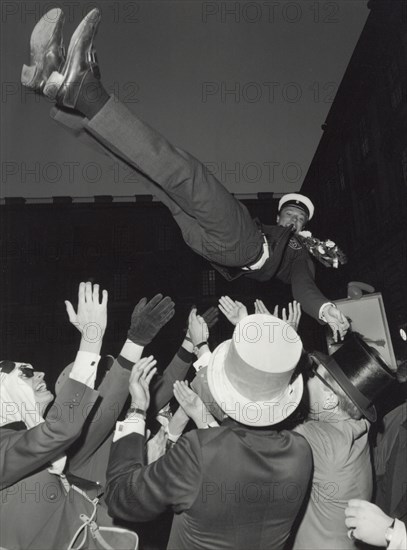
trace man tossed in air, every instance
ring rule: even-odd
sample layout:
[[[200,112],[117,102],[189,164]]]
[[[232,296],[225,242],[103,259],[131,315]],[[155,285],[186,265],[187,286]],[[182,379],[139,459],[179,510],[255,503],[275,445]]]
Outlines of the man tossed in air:
[[[196,158],[169,143],[166,139],[139,119],[122,104],[109,96],[101,82],[93,42],[101,17],[98,9],[91,10],[78,26],[71,39],[65,59],[62,34],[64,15],[60,9],[53,9],[42,17],[31,35],[31,65],[22,67],[22,84],[55,100],[56,106],[52,115],[59,122],[81,134],[108,153],[114,155],[129,166],[147,176],[151,184],[151,192],[168,207],[181,230],[185,241],[192,249],[210,262],[228,281],[244,275],[263,282],[275,277],[291,286],[294,298],[310,316],[330,324],[336,339],[338,331],[342,338],[349,328],[349,323],[341,311],[320,292],[314,281],[315,271],[313,262],[301,239],[296,237],[314,213],[314,207],[307,197],[295,193],[284,196],[280,201],[277,225],[267,226],[252,219],[246,207],[231,195],[221,183]]]

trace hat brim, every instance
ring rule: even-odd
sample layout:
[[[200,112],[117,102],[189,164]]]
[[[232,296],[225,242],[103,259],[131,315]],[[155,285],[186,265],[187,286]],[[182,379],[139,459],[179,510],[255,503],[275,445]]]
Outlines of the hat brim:
[[[227,340],[218,346],[212,354],[207,373],[209,388],[213,397],[221,409],[230,417],[243,424],[255,427],[267,426],[280,423],[293,413],[300,403],[303,393],[303,380],[302,375],[297,376],[294,382],[288,385],[286,390],[283,393],[269,401],[253,401],[244,396],[233,387],[225,373],[225,359],[230,346],[231,340]]]
[[[309,198],[304,195],[297,193],[290,193],[283,195],[280,200],[278,206],[278,211],[280,212],[286,207],[293,206],[302,209],[307,216],[307,220],[311,220],[313,217],[315,208],[312,202]]]
[[[298,201],[288,201],[282,205],[279,212],[281,212],[286,208],[294,207],[302,211],[307,217],[307,222],[310,218],[310,212],[308,208],[302,203],[298,203]]]
[[[323,365],[326,370],[327,370],[344,392],[363,415],[371,422],[375,422],[377,419],[377,412],[375,407],[351,382],[346,376],[338,364],[332,356],[325,355],[321,352],[313,352],[310,356],[315,361]]]

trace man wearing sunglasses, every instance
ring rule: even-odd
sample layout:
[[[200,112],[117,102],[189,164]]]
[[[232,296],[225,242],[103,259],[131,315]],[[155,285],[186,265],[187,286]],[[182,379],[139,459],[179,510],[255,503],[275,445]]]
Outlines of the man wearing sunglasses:
[[[33,369],[32,365],[5,360],[0,362],[0,486],[2,505],[0,509],[0,546],[7,548],[39,548],[58,547],[52,542],[66,527],[60,518],[66,502],[61,477],[67,463],[67,450],[79,436],[85,421],[100,393],[93,389],[107,317],[107,292],[104,291],[99,301],[99,285],[80,283],[78,311],[75,315],[78,328],[82,328],[79,349],[68,380],[47,412],[47,407],[54,399],[44,380],[44,373]],[[54,532],[49,531],[44,527],[51,516],[54,523]],[[92,332],[95,327],[99,331],[97,335]]]
[[[48,388],[44,378],[44,372],[39,371],[35,371],[31,364],[17,364],[16,365],[20,373],[19,375],[32,389],[34,393],[36,403],[40,405],[40,415],[44,414],[47,406],[53,399],[53,394]]]
[[[356,549],[355,541],[347,536],[347,529],[344,523],[344,515],[348,500],[356,498],[370,500],[372,496],[373,478],[368,440],[370,422],[375,422],[377,414],[373,402],[394,378],[391,371],[374,349],[366,345],[362,339],[352,334],[339,349],[331,356],[316,352],[310,356],[311,361],[309,369],[305,395],[305,402],[309,412],[307,421],[295,430],[306,438],[313,450],[314,470],[311,494],[295,539],[294,550],[302,550],[310,548],[317,550]]]
[[[69,480],[88,491],[93,498],[101,495],[113,427],[128,396],[128,382],[132,366],[141,356],[143,349],[174,315],[174,302],[158,293],[149,303],[145,297],[138,303],[133,313],[127,340],[98,389],[94,389],[103,338],[107,322],[107,292],[103,291],[99,298],[99,285],[88,282],[79,284],[77,313],[70,302],[65,302],[70,322],[81,332],[79,351],[73,364],[64,369],[55,385],[56,395],[54,403],[47,409],[54,397],[45,384],[44,373],[34,370],[30,364],[11,361],[0,361],[0,531],[0,548],[14,549],[27,548],[49,550],[68,547],[78,529],[82,526],[81,514],[90,512],[70,488]],[[112,521],[102,507],[98,505],[97,520],[106,527],[111,527]]]

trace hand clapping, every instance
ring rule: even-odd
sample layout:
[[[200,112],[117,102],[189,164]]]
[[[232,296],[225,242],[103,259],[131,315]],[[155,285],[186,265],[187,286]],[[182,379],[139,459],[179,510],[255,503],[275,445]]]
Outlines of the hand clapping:
[[[245,317],[248,315],[247,307],[242,303],[238,301],[235,301],[228,296],[222,296],[219,300],[219,309],[234,326]]]
[[[203,317],[197,314],[197,308],[192,308],[188,318],[188,327],[187,336],[189,336],[191,340],[193,345],[196,346],[203,342],[207,341],[209,337],[209,330],[208,326]]]
[[[146,412],[148,409],[150,402],[150,396],[149,385],[152,378],[156,373],[157,369],[155,366],[157,362],[152,355],[141,359],[134,365],[130,376],[129,389],[131,397],[132,406],[140,409]]]

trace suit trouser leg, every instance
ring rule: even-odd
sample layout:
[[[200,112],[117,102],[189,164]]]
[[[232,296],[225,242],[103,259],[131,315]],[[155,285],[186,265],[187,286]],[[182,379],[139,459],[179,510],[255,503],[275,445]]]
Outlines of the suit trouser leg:
[[[51,111],[51,117],[67,131],[82,143],[86,147],[103,154],[111,158],[121,166],[126,174],[128,169],[136,172],[132,166],[122,158],[115,154],[93,136],[85,130],[87,121],[78,111],[67,111],[54,107]],[[188,233],[201,230],[196,220],[183,211],[173,199],[168,195],[158,185],[151,181],[145,184],[144,180],[139,180],[136,184],[149,194],[153,193],[170,211],[172,215],[185,237]]]
[[[196,159],[184,151],[173,146],[162,136],[140,120],[122,104],[111,98],[96,116],[89,121],[83,119],[85,131],[93,137],[94,141],[138,171],[146,175],[152,182],[152,192],[169,208],[181,229],[185,241],[196,252],[211,261],[228,266],[242,266],[254,261],[260,252],[263,238],[245,206],[232,196],[218,180]]]

